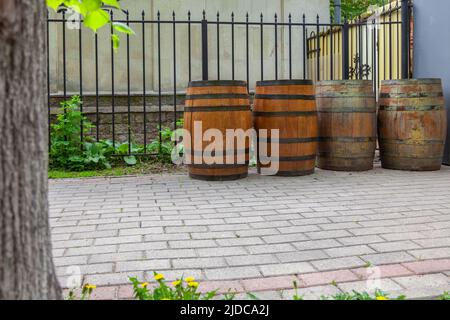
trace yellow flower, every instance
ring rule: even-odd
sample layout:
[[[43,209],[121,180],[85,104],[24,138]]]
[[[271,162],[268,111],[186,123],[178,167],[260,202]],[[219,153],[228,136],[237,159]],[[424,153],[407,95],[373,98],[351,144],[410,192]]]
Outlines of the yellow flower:
[[[146,287],[150,284],[147,282],[145,282],[141,284],[142,288],[148,288]]]
[[[164,275],[162,274],[156,274],[154,277],[154,278],[156,281],[163,280],[164,279]]]
[[[172,284],[175,288],[176,287],[180,285],[181,284],[181,280],[175,280],[177,281],[173,281]]]
[[[387,297],[383,296],[378,296],[377,295],[376,300],[389,300]]]
[[[83,287],[86,289],[90,289],[91,290],[96,289],[96,286],[95,285],[87,284]]]
[[[196,288],[200,285],[199,284],[198,282],[191,281],[193,282],[189,282],[188,285],[189,287]]]
[[[162,298],[164,299],[160,299],[163,300],[172,300],[168,298]]]
[[[193,277],[188,277],[184,280],[189,283],[190,282],[194,282],[195,280],[195,278]]]

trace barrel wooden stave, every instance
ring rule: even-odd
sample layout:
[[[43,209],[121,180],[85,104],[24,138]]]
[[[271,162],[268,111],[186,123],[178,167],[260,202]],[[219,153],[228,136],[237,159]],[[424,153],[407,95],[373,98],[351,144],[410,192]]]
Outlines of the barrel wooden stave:
[[[272,149],[279,148],[279,159],[266,164],[262,161],[267,160],[258,158],[258,170],[276,165],[279,167],[278,176],[300,176],[314,173],[315,159],[317,152],[317,114],[314,95],[314,88],[311,81],[295,80],[282,80],[278,81],[265,81],[257,83],[253,114],[254,118],[254,126],[258,134],[259,146],[267,148],[268,155],[272,155]],[[279,143],[270,140],[270,131],[274,129],[279,129]],[[260,130],[268,129],[268,136],[264,135]]]
[[[191,133],[190,149],[184,150],[191,158],[191,163],[188,167],[190,177],[201,180],[218,181],[234,180],[245,178],[248,174],[250,139],[246,139],[244,147],[238,148],[236,138],[233,147],[227,145],[226,134],[226,129],[241,129],[245,132],[252,128],[252,123],[249,97],[246,83],[242,81],[196,81],[189,84],[185,103],[184,122],[184,128]],[[224,142],[223,146],[222,155],[212,153],[206,157],[204,153],[211,141],[202,141],[203,133],[209,129],[218,129]],[[194,129],[194,121],[201,121],[203,126],[199,136]]]
[[[319,131],[319,150],[317,166],[322,169],[338,171],[367,171],[373,168],[374,155],[376,146],[376,104],[371,81],[359,80],[351,80],[347,81],[323,81],[316,84],[316,98],[318,111]]]
[[[379,109],[378,120],[379,132],[380,154],[383,168],[389,169],[415,171],[433,171],[440,170],[443,156],[447,124],[441,80],[437,79],[416,79],[412,80],[383,81],[380,90]]]

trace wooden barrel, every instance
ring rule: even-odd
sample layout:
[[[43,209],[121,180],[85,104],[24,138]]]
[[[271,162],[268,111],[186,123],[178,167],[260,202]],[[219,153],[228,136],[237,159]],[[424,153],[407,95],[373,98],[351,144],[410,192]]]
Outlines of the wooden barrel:
[[[383,81],[380,90],[378,122],[379,132],[380,155],[383,167],[389,169],[417,171],[431,171],[440,170],[442,162],[447,129],[447,123],[441,79],[418,79],[416,80],[403,80]]]
[[[274,156],[273,149],[278,148],[278,161],[274,160],[269,164],[266,158],[263,162],[258,155],[258,170],[272,166],[278,166],[277,176],[298,176],[312,174],[315,168],[315,161],[317,153],[317,141],[318,137],[317,116],[313,82],[309,80],[280,80],[278,81],[265,81],[257,82],[256,92],[253,111],[254,123],[258,138],[259,150],[267,150],[267,156]],[[279,140],[276,144],[269,130],[279,129]],[[259,131],[266,128],[267,134]]]
[[[319,144],[318,167],[325,170],[344,171],[365,171],[373,169],[374,156],[376,147],[376,101],[371,81],[365,80],[350,80],[346,81],[321,81],[316,86],[316,95],[319,125]]]
[[[246,81],[195,81],[189,83],[184,110],[184,127],[190,134],[190,140],[184,137],[185,153],[190,177],[196,179],[217,181],[232,180],[244,178],[248,175],[249,151],[251,137],[247,137],[245,133],[249,133],[252,126],[250,103]],[[235,130],[240,129],[235,136],[227,139],[227,133],[229,129]],[[214,148],[211,147],[213,142],[221,137],[224,143],[216,143]],[[197,128],[200,123],[202,128]]]

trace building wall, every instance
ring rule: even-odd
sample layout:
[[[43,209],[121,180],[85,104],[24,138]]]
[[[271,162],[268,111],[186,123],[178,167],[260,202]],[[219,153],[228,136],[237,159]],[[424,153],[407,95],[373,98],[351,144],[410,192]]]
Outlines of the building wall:
[[[447,16],[450,11],[450,1],[446,0],[414,0],[414,7],[415,25],[414,30],[415,34],[414,45],[414,58],[415,62],[414,73],[415,78],[443,78],[444,93],[447,109],[449,122],[450,124],[450,70],[449,66],[450,56],[450,41],[443,41],[442,35],[450,35],[450,21]],[[445,164],[450,165],[450,126],[448,126],[448,131],[447,142],[444,160]]]
[[[329,0],[188,0],[122,0],[122,6],[130,11],[130,20],[141,20],[144,9],[146,20],[156,20],[158,9],[161,14],[161,20],[172,21],[172,11],[175,11],[177,20],[187,20],[187,13],[190,9],[192,21],[199,21],[202,17],[202,10],[205,9],[207,19],[214,21],[219,10],[222,21],[230,21],[231,12],[235,13],[235,21],[245,21],[245,15],[248,11],[250,21],[259,22],[261,12],[265,21],[273,22],[275,12],[280,22],[287,20],[290,12],[294,21],[300,22],[304,13],[308,22],[315,23],[318,14],[321,18],[320,22],[329,23]],[[63,89],[64,65],[66,70],[67,93],[78,93],[80,86],[80,61],[79,30],[65,28],[65,64],[64,60],[63,23],[50,23],[49,31],[50,57],[50,80],[52,93],[61,93]],[[145,61],[146,88],[149,93],[158,91],[158,65],[157,26],[153,24],[145,24],[145,57],[143,56],[142,33],[142,24],[130,23],[136,34],[130,37],[130,88],[133,93],[140,93],[143,89],[143,70]],[[161,86],[163,92],[172,92],[174,87],[173,24],[161,24]],[[106,94],[111,94],[112,83],[110,33],[108,27],[98,31],[98,92]],[[94,93],[96,89],[95,38],[90,30],[81,29],[81,48],[84,93]],[[188,81],[188,55],[187,24],[176,24],[176,91],[184,91]],[[120,49],[114,53],[114,61],[115,93],[123,93],[127,91],[127,46],[126,37],[121,35]],[[251,88],[260,77],[260,26],[251,26],[249,30],[250,80]],[[227,25],[220,28],[220,67],[221,79],[231,79],[231,26]],[[235,26],[235,63],[236,79],[246,80],[245,26]],[[264,30],[264,71],[265,79],[274,78],[274,32],[272,27],[267,26]],[[191,28],[192,40],[192,80],[201,79],[201,39],[200,26],[194,23]],[[294,26],[292,47],[293,57],[293,75],[299,77],[303,76],[302,63],[302,29]],[[288,32],[281,26],[278,30],[279,46],[279,78],[288,77]],[[210,25],[208,30],[209,46],[209,71],[210,79],[217,79],[217,66],[216,25]],[[116,13],[114,19],[126,19],[122,13]],[[53,14],[52,17],[62,17]]]

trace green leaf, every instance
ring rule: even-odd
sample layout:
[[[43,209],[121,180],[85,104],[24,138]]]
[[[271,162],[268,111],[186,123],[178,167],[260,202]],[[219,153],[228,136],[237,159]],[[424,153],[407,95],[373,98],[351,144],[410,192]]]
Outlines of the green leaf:
[[[56,11],[60,5],[65,1],[62,0],[46,0],[46,5],[50,7]]]
[[[124,156],[124,161],[129,165],[136,165],[137,161],[136,157],[134,156],[126,156],[125,158]]]
[[[129,26],[124,23],[118,22],[114,22],[113,25],[114,29],[122,33],[125,33],[129,35],[134,35],[135,33]]]
[[[109,16],[104,10],[100,9],[97,10],[89,13],[88,13],[85,18],[84,23],[85,26],[91,29],[95,32],[100,28],[107,24],[109,21]]]
[[[120,44],[120,40],[118,35],[114,34],[112,34],[111,37],[114,50],[118,50]]]
[[[101,9],[102,5],[102,1],[100,0],[83,0],[83,3],[86,8],[87,11],[93,12],[98,10]]]
[[[104,4],[109,5],[118,9],[120,9],[120,5],[117,0],[103,0],[103,2]]]

